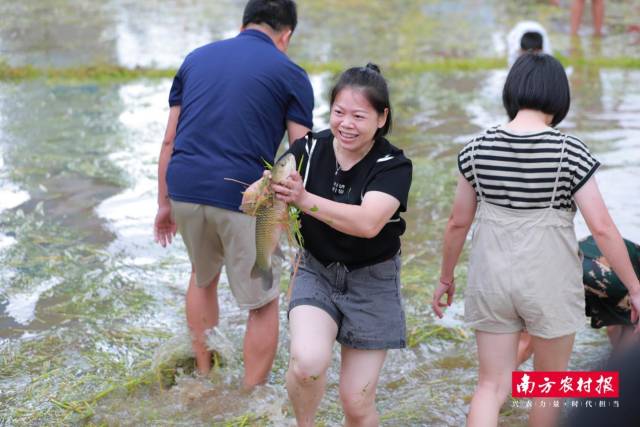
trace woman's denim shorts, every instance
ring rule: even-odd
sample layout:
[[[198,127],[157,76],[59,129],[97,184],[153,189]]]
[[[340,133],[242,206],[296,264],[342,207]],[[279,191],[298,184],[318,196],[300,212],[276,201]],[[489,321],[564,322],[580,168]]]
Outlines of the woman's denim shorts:
[[[292,280],[293,289],[289,309],[289,313],[295,306],[308,305],[317,307],[328,313],[338,325],[337,341],[341,344],[358,349],[383,349],[404,348],[406,344],[406,329],[404,309],[400,291],[400,256],[398,255],[382,262],[349,271],[342,263],[332,263],[326,266],[305,250],[296,275]]]

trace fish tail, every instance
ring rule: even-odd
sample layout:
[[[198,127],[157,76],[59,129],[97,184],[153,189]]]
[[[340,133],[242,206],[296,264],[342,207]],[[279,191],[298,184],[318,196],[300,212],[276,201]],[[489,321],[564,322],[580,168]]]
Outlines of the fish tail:
[[[262,278],[262,286],[263,290],[267,291],[271,289],[273,285],[273,276],[271,268],[263,269],[259,267],[258,263],[255,263],[251,271],[251,278],[255,279]]]

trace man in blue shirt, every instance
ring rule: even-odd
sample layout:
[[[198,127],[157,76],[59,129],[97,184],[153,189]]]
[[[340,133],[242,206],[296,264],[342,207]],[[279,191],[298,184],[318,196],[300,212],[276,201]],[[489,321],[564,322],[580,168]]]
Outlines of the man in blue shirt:
[[[303,136],[312,128],[313,93],[307,74],[285,55],[297,21],[296,4],[291,0],[250,0],[245,7],[241,32],[238,36],[205,45],[188,54],[173,81],[169,97],[170,113],[159,159],[158,178],[158,211],[154,226],[155,240],[163,246],[170,243],[174,234],[179,231],[187,248],[192,266],[192,272],[186,297],[186,313],[199,372],[205,374],[211,369],[211,355],[205,343],[206,331],[218,324],[217,284],[223,264],[238,307],[250,310],[244,342],[245,386],[250,387],[265,381],[275,356],[278,336],[278,291],[279,271],[274,272],[274,285],[268,290],[263,290],[261,279],[251,279],[250,272],[255,260],[255,218],[239,212],[242,187],[224,178],[250,183],[262,176],[263,160],[272,161],[286,129],[290,143]]]

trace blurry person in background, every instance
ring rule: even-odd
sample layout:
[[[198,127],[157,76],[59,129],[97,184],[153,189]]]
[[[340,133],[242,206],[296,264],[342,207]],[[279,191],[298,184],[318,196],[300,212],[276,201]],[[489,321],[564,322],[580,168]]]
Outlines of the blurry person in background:
[[[604,0],[591,0],[591,12],[593,23],[593,35],[600,38],[603,34],[602,30],[603,28],[605,9]],[[570,32],[571,36],[577,36],[580,26],[585,4],[585,0],[573,0],[571,5]]]
[[[536,21],[521,21],[510,31],[507,37],[508,63],[510,68],[522,53],[529,52],[535,53],[540,52],[552,54],[551,44],[547,33],[544,27]]]

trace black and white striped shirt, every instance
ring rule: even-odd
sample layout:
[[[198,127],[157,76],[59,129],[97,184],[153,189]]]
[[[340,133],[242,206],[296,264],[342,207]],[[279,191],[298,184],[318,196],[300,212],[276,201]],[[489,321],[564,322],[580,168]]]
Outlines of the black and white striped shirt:
[[[517,134],[500,126],[488,129],[483,135],[467,143],[458,156],[458,168],[462,174],[478,192],[470,161],[473,147],[476,171],[482,192],[487,202],[515,209],[536,209],[549,207],[560,160],[562,141],[565,135],[554,129],[533,133]],[[575,209],[573,198],[574,193],[585,184],[600,164],[591,154],[585,144],[580,139],[566,134],[566,144],[553,208],[571,210]]]

